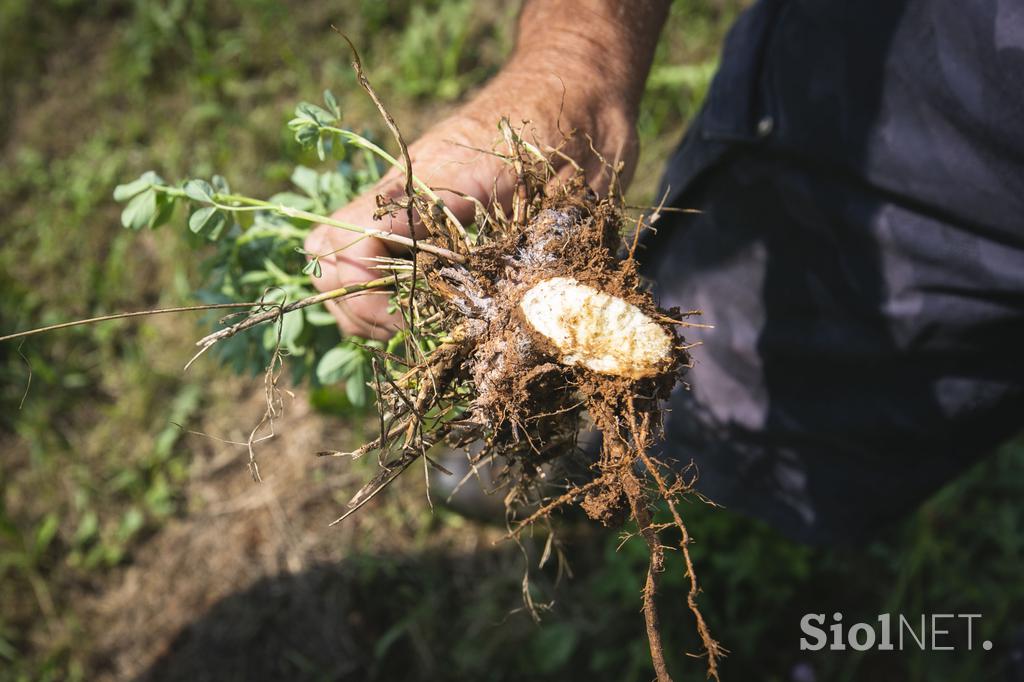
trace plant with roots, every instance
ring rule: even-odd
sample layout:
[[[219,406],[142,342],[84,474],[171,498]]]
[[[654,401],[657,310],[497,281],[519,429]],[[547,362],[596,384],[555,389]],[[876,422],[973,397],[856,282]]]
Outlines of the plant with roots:
[[[277,385],[286,356],[292,356],[294,378],[310,375],[323,383],[344,379],[352,403],[373,395],[380,416],[378,437],[351,452],[324,451],[321,456],[357,458],[375,452],[380,470],[352,499],[335,524],[354,513],[413,465],[442,468],[430,455],[434,446],[472,448],[471,470],[486,462],[499,464],[512,540],[537,522],[549,526],[551,513],[573,503],[604,525],[618,527],[631,518],[650,553],[650,562],[642,594],[647,636],[658,680],[669,680],[659,630],[656,591],[665,556],[661,532],[675,527],[689,582],[687,600],[703,645],[707,674],[717,679],[722,648],[712,637],[697,605],[699,589],[678,500],[692,490],[693,478],[649,454],[661,430],[661,405],[691,363],[680,329],[696,311],[660,310],[642,284],[633,255],[645,218],[627,222],[615,167],[606,166],[611,180],[606,198],[599,198],[586,186],[583,170],[561,151],[530,140],[529,123],[498,122],[498,153],[514,171],[516,185],[511,210],[478,204],[474,225],[462,225],[434,191],[415,176],[402,135],[369,84],[353,48],[358,79],[378,107],[401,152],[396,157],[364,137],[338,126],[342,114],[333,94],[325,92],[323,106],[301,103],[289,125],[302,145],[315,148],[322,161],[341,151],[364,156],[363,170],[322,173],[299,167],[292,179],[304,194],[285,192],[263,200],[233,192],[222,177],[170,184],[151,171],[115,190],[114,198],[126,203],[121,220],[128,229],[154,228],[170,219],[176,204],[189,206],[188,228],[218,244],[208,275],[210,304],[157,312],[228,307],[250,308],[198,342],[198,355],[217,345],[236,366],[258,361],[265,370],[268,409],[248,440],[251,471],[258,480],[254,446],[270,430],[282,407]],[[376,280],[313,294],[306,275],[318,275],[323,254],[306,253],[300,245],[316,223],[407,246],[409,257],[376,259]],[[379,162],[399,168],[406,178],[404,199],[378,199],[378,216],[401,212],[427,229],[424,240],[334,220],[329,213],[379,177]],[[373,293],[386,295],[404,320],[403,329],[387,344],[340,338],[323,302]],[[551,484],[582,458],[576,435],[587,421],[601,432],[600,448],[585,461],[586,477],[570,476],[557,494]],[[558,156],[576,170],[560,181],[550,161]],[[671,522],[657,525],[651,518],[658,504],[667,506]],[[264,334],[256,339],[241,332],[263,325]],[[628,244],[622,236],[635,227]]]

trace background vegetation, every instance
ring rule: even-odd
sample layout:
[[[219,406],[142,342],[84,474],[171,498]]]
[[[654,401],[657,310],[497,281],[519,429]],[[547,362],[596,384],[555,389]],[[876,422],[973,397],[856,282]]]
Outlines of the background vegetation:
[[[158,318],[63,331],[0,349],[0,680],[150,679],[649,679],[650,673],[638,604],[646,555],[642,546],[566,519],[566,549],[576,576],[558,581],[552,568],[534,572],[531,590],[554,604],[538,627],[519,609],[523,555],[488,527],[427,507],[419,481],[410,481],[345,530],[325,529],[331,513],[364,473],[316,468],[309,455],[330,439],[334,446],[354,444],[368,419],[337,389],[298,390],[283,439],[266,444],[264,475],[279,480],[255,488],[244,469],[244,450],[184,433],[178,426],[235,439],[258,417],[260,381],[238,377],[208,361],[181,373],[200,321]],[[284,128],[295,102],[331,88],[340,98],[347,125],[381,136],[379,119],[354,82],[343,46],[327,26],[335,22],[357,40],[371,76],[411,138],[496,70],[510,46],[515,5],[478,2],[203,0],[7,0],[0,4],[0,206],[0,330],[9,331],[88,315],[189,301],[202,276],[183,229],[137,234],[121,230],[111,188],[151,167],[168,177],[228,175],[233,185],[266,195],[285,189],[294,164],[317,165]],[[935,497],[918,514],[869,545],[823,551],[795,546],[755,522],[694,504],[689,517],[705,588],[703,605],[714,631],[733,651],[723,670],[731,680],[997,680],[1013,673],[1013,647],[1022,647],[1024,448],[1010,446]],[[694,113],[709,82],[723,33],[743,3],[738,0],[677,0],[649,82],[640,125],[645,150],[632,194],[637,202],[651,201],[663,160]],[[868,622],[881,612],[983,613],[980,638],[994,640],[993,652],[806,655],[798,650],[800,615],[835,610]],[[682,655],[696,646],[679,583],[668,578],[663,610],[675,668],[701,680],[701,664]]]

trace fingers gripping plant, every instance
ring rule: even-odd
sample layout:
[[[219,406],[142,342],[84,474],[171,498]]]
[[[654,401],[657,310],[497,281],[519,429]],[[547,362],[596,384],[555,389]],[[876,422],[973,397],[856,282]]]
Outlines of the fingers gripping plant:
[[[653,661],[659,680],[669,680],[660,639],[655,595],[666,552],[659,535],[669,526],[677,529],[690,587],[687,599],[705,649],[707,673],[717,679],[717,661],[726,652],[711,636],[697,605],[698,585],[688,550],[690,539],[677,505],[693,481],[649,454],[661,426],[661,405],[691,361],[679,329],[692,312],[660,311],[642,285],[633,255],[637,243],[622,245],[626,224],[615,169],[609,165],[609,197],[599,199],[587,186],[582,170],[560,150],[529,141],[529,126],[499,121],[500,154],[516,178],[511,210],[477,204],[475,223],[463,226],[430,187],[416,177],[400,131],[367,82],[356,55],[354,65],[359,80],[379,108],[401,152],[397,158],[363,136],[340,127],[341,111],[333,94],[325,92],[323,106],[301,103],[289,125],[301,145],[315,148],[321,161],[341,153],[364,157],[360,171],[345,162],[327,173],[299,166],[291,177],[299,192],[283,192],[263,201],[233,191],[221,176],[170,184],[151,171],[115,190],[125,228],[138,230],[166,224],[178,204],[187,207],[189,229],[217,244],[202,295],[212,305],[251,308],[199,341],[199,354],[216,345],[235,367],[263,367],[268,385],[268,410],[250,436],[250,462],[258,479],[253,445],[281,409],[276,386],[286,355],[291,360],[293,377],[329,383],[344,379],[352,403],[375,399],[380,416],[378,437],[352,452],[326,451],[320,455],[353,458],[376,452],[380,470],[352,499],[336,524],[359,509],[414,463],[436,467],[430,449],[443,442],[458,448],[476,443],[470,463],[501,462],[512,538],[565,505],[578,504],[592,518],[613,527],[631,518],[651,553],[643,594],[643,607]],[[307,276],[320,276],[322,254],[303,251],[304,238],[319,223],[406,246],[408,258],[379,258],[372,264],[380,276],[364,283],[315,294]],[[404,320],[403,328],[388,344],[341,338],[323,302],[383,291]],[[379,179],[380,165],[396,167],[405,177],[404,199],[379,198],[379,215],[402,213],[426,229],[422,239],[335,220],[330,213]],[[576,436],[585,420],[601,430],[601,447],[589,462],[589,480],[571,483],[555,496],[540,481],[578,452]],[[577,171],[560,182],[551,161],[559,155]],[[666,504],[672,522],[655,525],[651,516],[657,504]],[[241,333],[264,324],[262,337]]]

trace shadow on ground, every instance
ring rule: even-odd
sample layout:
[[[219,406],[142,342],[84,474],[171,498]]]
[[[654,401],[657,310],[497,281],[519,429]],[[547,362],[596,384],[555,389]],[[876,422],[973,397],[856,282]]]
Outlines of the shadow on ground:
[[[534,627],[525,613],[499,612],[498,603],[514,609],[519,599],[515,585],[507,580],[509,551],[495,551],[464,558],[435,554],[412,557],[355,557],[336,564],[317,565],[299,573],[263,578],[244,590],[221,599],[174,638],[163,654],[137,679],[151,681],[208,680],[225,681],[379,679],[459,679],[469,676],[502,677],[487,672],[489,658],[497,671],[500,659],[526,652],[488,652],[489,643],[498,639],[496,629],[503,628],[500,639],[510,641],[527,636]]]

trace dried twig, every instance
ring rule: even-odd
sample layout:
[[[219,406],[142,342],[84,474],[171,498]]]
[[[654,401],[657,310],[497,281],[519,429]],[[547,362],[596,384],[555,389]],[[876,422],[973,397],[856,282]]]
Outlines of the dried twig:
[[[0,342],[7,341],[62,329],[120,319],[154,315],[200,311],[230,308],[240,308],[260,306],[261,302],[251,302],[223,303],[175,307],[113,314],[51,325],[20,332],[0,336]]]
[[[397,275],[393,277],[385,277],[358,284],[354,284],[318,294],[284,305],[275,304],[270,309],[250,316],[240,322],[207,335],[195,343],[202,348],[186,365],[186,370],[201,355],[219,341],[228,338],[254,326],[275,320],[292,311],[347,296],[390,286],[397,281],[404,281],[411,278],[405,275]],[[266,303],[248,304],[249,305],[271,305]]]

